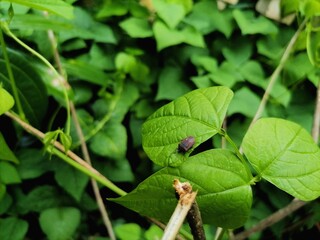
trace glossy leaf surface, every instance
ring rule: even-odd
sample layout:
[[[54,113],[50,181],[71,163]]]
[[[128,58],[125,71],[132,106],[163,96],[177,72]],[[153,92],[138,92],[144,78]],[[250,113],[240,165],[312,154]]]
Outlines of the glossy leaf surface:
[[[143,125],[142,130],[142,141],[144,150],[152,161],[161,166],[175,166],[179,165],[183,162],[193,149],[217,133],[220,129],[228,106],[232,98],[233,94],[231,90],[225,87],[212,87],[210,88],[200,89],[192,91],[164,106],[151,115]],[[179,142],[189,136],[195,137],[195,144],[191,150],[184,154],[178,153],[177,149]]]
[[[177,203],[174,190],[172,186],[174,179],[178,179],[182,182],[189,182],[192,186],[194,191],[198,191],[197,200],[204,223],[209,223],[226,228],[235,228],[243,225],[247,218],[251,207],[252,199],[252,194],[250,184],[250,178],[241,162],[231,151],[220,149],[216,149],[200,153],[191,157],[183,164],[177,168],[166,167],[148,178],[143,182],[134,190],[125,196],[112,200],[143,215],[156,218],[165,221],[169,219]]]
[[[252,165],[259,175],[279,188],[295,197],[305,201],[312,200],[320,196],[320,153],[319,149],[308,132],[299,125],[289,121],[275,118],[267,118],[258,120],[252,128],[246,134],[243,141],[243,151]]]

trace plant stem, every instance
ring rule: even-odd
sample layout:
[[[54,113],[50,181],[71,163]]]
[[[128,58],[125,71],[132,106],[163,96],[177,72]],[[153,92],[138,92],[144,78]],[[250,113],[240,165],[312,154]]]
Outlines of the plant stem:
[[[42,61],[57,77],[59,81],[63,84],[65,84],[65,82],[62,77],[51,64],[49,61],[36,51],[27,45],[13,34],[8,27],[9,26],[4,26],[4,29],[7,35],[8,35],[12,38],[19,44]],[[66,129],[65,131],[67,135],[70,135],[70,129],[71,123],[70,112],[69,99],[67,91],[67,90],[64,86],[63,91],[66,105],[67,113],[67,118]]]
[[[165,229],[164,233],[162,237],[162,240],[174,240],[179,231],[179,230],[185,219],[194,201],[197,194],[197,192],[193,192],[190,183],[186,182],[182,184],[179,180],[175,179],[174,182],[174,187],[179,196],[179,200],[175,209]]]
[[[203,224],[200,211],[197,203],[195,199],[187,215],[187,220],[189,224],[193,237],[194,240],[205,240],[206,238],[203,226]]]
[[[56,149],[60,151],[57,152],[56,150],[52,150],[53,153],[57,155],[70,164],[74,166],[81,171],[87,175],[93,178],[103,185],[119,195],[122,196],[126,195],[126,192],[121,189],[114,184],[95,169],[74,153],[70,150],[64,155],[65,150],[63,145],[56,141],[53,144]],[[22,120],[15,114],[10,112],[6,112],[5,115],[9,117],[16,122],[23,128],[28,132],[41,140],[44,138],[44,133],[33,127],[29,124]]]
[[[283,208],[272,214],[268,217],[262,220],[257,224],[251,228],[240,233],[235,236],[235,240],[245,239],[254,233],[261,231],[270,226],[276,223],[295,211],[303,206],[308,203],[302,201],[295,198],[293,201]],[[299,35],[305,26],[308,19],[304,19],[304,21],[300,25],[298,29],[294,35],[291,39],[282,57],[278,66],[275,70],[272,75],[268,86],[265,92],[259,107],[249,127],[250,128],[256,121],[261,115],[264,109],[269,96],[275,82],[284,66],[285,62],[286,62],[295,43]],[[320,108],[319,111],[317,106],[315,112],[315,116],[313,130],[316,124],[319,124],[319,120],[317,115],[320,114]],[[313,131],[312,136],[313,134],[313,138],[317,143],[318,137],[316,131]],[[318,90],[317,105],[320,102],[319,86]],[[317,133],[319,130],[318,126]]]
[[[247,230],[235,235],[234,239],[236,240],[240,240],[245,239],[252,235],[253,233],[261,231],[270,226],[276,223],[306,204],[306,202],[301,201],[297,199],[294,199],[290,204],[267,217],[251,228]]]
[[[115,240],[116,238],[113,230],[112,225],[107,212],[106,207],[102,199],[97,182],[91,177],[91,183],[96,200],[103,221],[106,227],[109,236],[111,240]],[[91,167],[92,165],[90,155],[88,150],[87,145],[84,139],[84,135],[79,123],[74,104],[71,101],[67,103],[70,107],[71,114],[76,130],[78,136],[80,140],[82,153],[85,160]],[[63,74],[63,70],[59,53],[57,50],[57,43],[56,38],[52,30],[48,30],[48,37],[51,44],[54,57],[58,70],[61,76],[64,76],[63,80],[64,86],[68,86],[71,88],[67,80],[67,75]],[[70,130],[70,120],[68,124],[67,122],[67,127],[66,131],[69,132]],[[48,16],[48,12],[44,12],[44,16]]]
[[[313,138],[316,143],[318,143],[319,139],[320,120],[320,78],[319,80],[317,90],[316,106],[315,108],[313,120],[312,135]]]
[[[291,39],[288,45],[283,54],[279,64],[272,74],[268,85],[265,91],[257,111],[251,123],[250,124],[249,128],[251,128],[254,123],[261,117],[274,85],[276,82],[284,66],[290,55],[290,53],[298,37],[305,26],[308,19],[304,19],[304,20],[300,25],[298,29],[295,33],[293,37]]]
[[[23,120],[27,120],[26,119],[22,106],[17,89],[17,88],[14,77],[7,51],[6,44],[4,40],[2,29],[1,27],[0,29],[0,42],[2,47],[3,57],[4,57],[8,75],[10,81],[13,94],[17,108],[19,115]]]
[[[250,179],[252,179],[254,178],[249,167],[247,162],[244,158],[237,146],[229,136],[225,130],[223,129],[221,129],[219,133],[219,134],[223,136],[229,144],[233,147],[235,152],[237,156],[241,161],[242,163],[245,167],[248,175]]]

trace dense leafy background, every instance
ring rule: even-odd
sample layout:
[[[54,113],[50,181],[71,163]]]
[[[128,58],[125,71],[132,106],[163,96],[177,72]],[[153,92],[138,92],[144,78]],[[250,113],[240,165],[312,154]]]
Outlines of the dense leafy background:
[[[13,4],[14,16],[8,26],[17,36],[53,63],[53,55],[46,30],[51,29],[56,33],[59,53],[72,90],[68,94],[74,102],[88,144],[94,167],[125,190],[130,191],[158,169],[147,157],[142,149],[141,128],[145,119],[161,106],[194,89],[219,85],[230,87],[234,92],[234,98],[228,110],[227,130],[231,138],[239,145],[260,102],[270,75],[278,65],[284,49],[301,22],[299,17],[290,25],[282,24],[263,16],[255,10],[255,1],[241,1],[235,5],[229,5],[223,10],[219,10],[215,0],[202,1],[178,0],[144,2],[146,7],[133,0],[106,1],[70,0],[65,2],[73,5],[73,12],[69,5],[56,1],[51,5],[38,6],[36,1],[20,1],[26,5]],[[0,122],[0,160],[0,239],[40,239],[48,237],[52,239],[66,239],[71,236],[77,239],[108,239],[97,208],[87,176],[53,156],[45,155],[41,144],[33,137],[17,128],[7,117],[1,115]],[[48,69],[24,49],[19,46],[10,38],[6,37],[10,60],[25,113],[30,123],[44,132],[64,127],[66,119],[65,105],[62,88]],[[271,94],[264,115],[291,120],[303,126],[307,131],[311,131],[317,82],[317,69],[309,61],[306,45],[317,46],[306,32],[302,32]],[[107,204],[118,239],[152,239],[159,234],[159,230],[149,224],[144,218],[108,200]],[[261,234],[266,238],[281,239],[293,237],[299,238],[299,234],[315,231],[314,223],[319,221],[319,206],[311,204],[304,209],[252,239],[259,239]],[[250,227],[259,220],[289,203],[292,197],[264,181],[254,188],[253,209],[245,227]],[[7,91],[11,91],[2,53],[0,63],[0,81]],[[220,146],[220,138],[216,137],[199,146],[199,151]],[[0,2],[0,19],[8,19],[9,2]],[[309,0],[313,7],[303,9],[301,13],[311,16],[319,9],[318,2]],[[285,11],[289,12],[295,9],[299,1],[282,1]],[[72,126],[73,151],[80,153],[78,138]],[[106,188],[100,188],[104,198],[118,197]],[[209,239],[215,227],[207,225],[206,230]],[[40,10],[50,10],[60,15],[51,14],[44,16]],[[6,142],[12,153],[4,147]],[[60,232],[52,231],[63,226]]]

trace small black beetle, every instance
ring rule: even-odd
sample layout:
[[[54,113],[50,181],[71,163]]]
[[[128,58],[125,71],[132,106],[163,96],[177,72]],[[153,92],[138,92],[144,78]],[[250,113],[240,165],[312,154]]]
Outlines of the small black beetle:
[[[178,152],[183,153],[187,152],[195,143],[195,138],[191,136],[188,137],[182,140],[178,146]]]

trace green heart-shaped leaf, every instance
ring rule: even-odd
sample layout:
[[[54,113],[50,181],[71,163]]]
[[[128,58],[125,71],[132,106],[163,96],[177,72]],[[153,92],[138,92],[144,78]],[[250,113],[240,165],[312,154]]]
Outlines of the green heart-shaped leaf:
[[[112,200],[120,204],[141,214],[156,218],[166,222],[169,219],[177,203],[175,196],[175,192],[172,186],[174,179],[178,179],[182,182],[189,182],[192,186],[194,191],[198,191],[196,200],[199,206],[204,223],[208,223],[225,228],[235,228],[244,224],[248,217],[252,202],[252,192],[250,184],[250,180],[245,167],[232,151],[221,149],[215,149],[200,153],[189,158],[189,160],[177,168],[167,167],[152,175],[131,192],[122,197]]]
[[[243,151],[252,165],[261,177],[265,179],[284,191],[302,200],[307,201],[312,200],[320,196],[320,153],[319,149],[308,132],[297,124],[286,120],[273,118],[265,118],[257,121],[253,127],[246,134],[243,141]]]
[[[193,149],[211,137],[219,132],[229,104],[233,96],[233,92],[228,87],[212,87],[195,90],[185,95],[162,107],[149,117],[142,127],[142,141],[144,150],[151,160],[157,164],[163,166],[178,166],[183,162]],[[181,153],[177,151],[179,142],[189,136],[195,137],[195,143],[192,148],[186,153]]]

